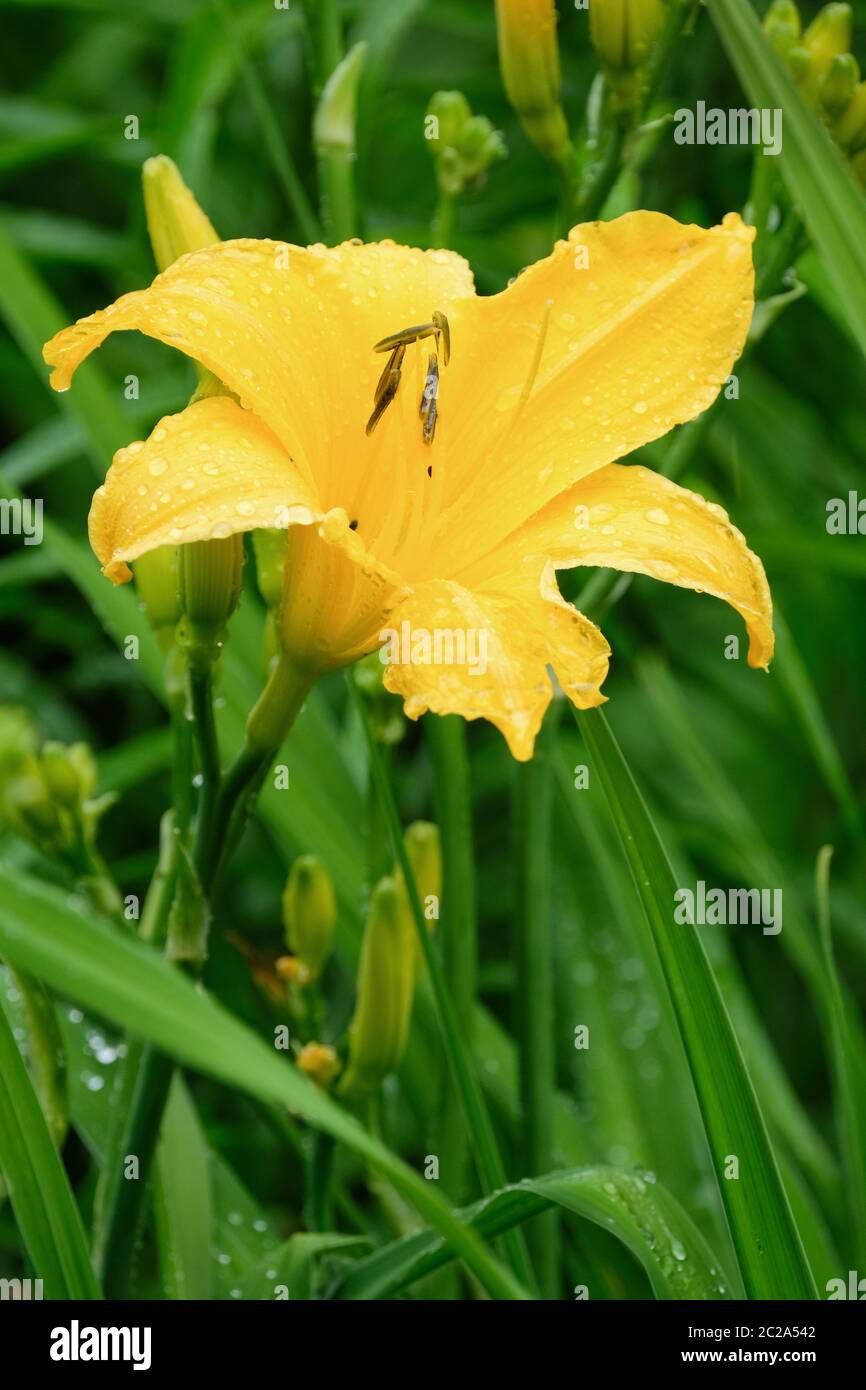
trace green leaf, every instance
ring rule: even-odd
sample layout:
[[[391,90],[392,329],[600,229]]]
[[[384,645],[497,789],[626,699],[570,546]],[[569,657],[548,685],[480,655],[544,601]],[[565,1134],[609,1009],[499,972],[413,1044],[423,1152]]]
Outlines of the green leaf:
[[[211,1285],[212,1265],[211,1246],[212,1234],[211,1169],[209,1152],[194,1104],[180,1076],[175,1073],[162,1123],[156,1158],[154,1201],[161,1281],[167,1297],[177,1300],[209,1300],[212,1296]]]
[[[696,930],[674,922],[676,882],[665,850],[620,749],[600,709],[580,717],[579,725],[604,790],[660,959],[681,1032],[748,1298],[816,1298],[814,1284],[789,1206],[761,1111],[725,1006]],[[740,1178],[727,1180],[722,1175],[730,1156],[738,1160]]]
[[[46,981],[54,990],[148,1041],[170,1056],[223,1082],[268,1102],[287,1107],[356,1152],[385,1175],[422,1216],[441,1231],[492,1294],[506,1298],[530,1297],[515,1279],[459,1220],[428,1184],[288,1062],[179,971],[136,938],[117,934],[87,914],[86,907],[52,888],[7,869],[0,871],[0,951],[10,962]]]
[[[707,0],[709,11],[751,104],[758,108],[780,108],[783,112],[782,146],[778,158],[784,178],[820,254],[861,350],[866,354],[866,200],[819,118],[806,104],[791,75],[766,38],[749,0]]]
[[[609,1230],[640,1261],[658,1299],[714,1300],[731,1297],[720,1278],[718,1262],[687,1214],[663,1187],[634,1173],[606,1167],[595,1167],[545,1175],[506,1188],[461,1213],[487,1240],[556,1206]],[[365,1258],[340,1280],[331,1295],[343,1299],[377,1299],[389,1296],[448,1262],[451,1257],[434,1232],[424,1231],[402,1239]]]
[[[370,1242],[364,1237],[325,1233],[302,1233],[293,1236],[278,1249],[269,1253],[255,1266],[248,1271],[240,1283],[240,1296],[245,1299],[264,1300],[284,1299],[309,1301],[314,1298],[314,1278],[318,1259],[328,1254],[347,1253],[365,1247]]]
[[[67,1178],[3,1009],[0,1007],[0,1164],[19,1229],[36,1277],[43,1281],[44,1296],[50,1299],[99,1299],[100,1291],[90,1263],[83,1225]]]

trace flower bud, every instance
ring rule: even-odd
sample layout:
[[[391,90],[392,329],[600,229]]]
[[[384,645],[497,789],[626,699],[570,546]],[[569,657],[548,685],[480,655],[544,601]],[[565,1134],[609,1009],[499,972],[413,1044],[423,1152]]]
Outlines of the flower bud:
[[[225,637],[226,625],[239,601],[242,585],[243,543],[241,535],[236,534],[225,538],[190,543],[179,548],[180,597],[183,616],[178,635],[190,663],[211,663],[216,660]]]
[[[371,1094],[398,1067],[407,1039],[414,988],[414,948],[406,930],[399,890],[393,878],[383,878],[374,891],[367,919],[358,972],[356,1005],[349,1033],[349,1063],[342,1087],[351,1095]]]
[[[428,142],[436,163],[437,182],[441,191],[454,197],[460,196],[469,183],[477,183],[489,167],[507,154],[503,137],[485,116],[473,115],[465,96],[458,91],[436,93],[431,101],[427,119]]]
[[[288,877],[283,896],[283,918],[287,946],[307,969],[312,980],[319,977],[331,953],[337,914],[335,893],[330,876],[321,861],[312,854],[295,859]]]
[[[640,94],[640,75],[646,64],[663,24],[665,11],[663,0],[593,0],[589,7],[590,38],[604,68],[616,105],[624,109],[636,106]]]
[[[309,1042],[302,1047],[296,1058],[298,1068],[323,1088],[328,1088],[341,1070],[341,1062],[333,1046],[316,1042]]]
[[[404,843],[428,930],[432,930],[438,917],[442,886],[442,862],[440,836],[436,824],[417,820],[405,830]],[[394,874],[400,896],[406,931],[414,946],[413,960],[416,977],[423,967],[424,955],[418,936],[408,891],[401,870],[397,867]]]
[[[851,100],[834,125],[834,135],[843,148],[855,153],[861,150],[866,144],[866,82],[861,82],[854,93]]]
[[[269,610],[278,608],[282,597],[283,576],[287,545],[287,531],[281,529],[263,528],[253,531],[252,537],[256,566],[256,574],[257,584],[263,600]]]
[[[164,646],[170,645],[176,627],[182,615],[179,587],[178,549],[173,546],[162,546],[139,557],[134,566],[134,577],[136,590],[143,605],[149,625]]]
[[[184,182],[177,167],[169,157],[162,155],[146,160],[142,170],[142,178],[147,225],[155,260],[159,271],[163,271],[181,256],[217,243],[219,238],[211,223]]]
[[[2,786],[2,808],[4,818],[17,833],[49,854],[53,853],[62,836],[62,827],[58,807],[47,786],[40,765],[32,756]]]
[[[0,706],[0,778],[16,771],[38,747],[39,736],[36,726],[25,709],[14,706]]]
[[[437,91],[428,105],[426,132],[431,147],[437,155],[447,148],[456,146],[459,135],[465,124],[471,117],[471,109],[465,95],[459,91]]]
[[[570,140],[566,119],[561,106],[561,80],[554,0],[496,0],[496,10],[500,65],[505,90],[529,139],[549,158],[560,163],[566,161],[570,152]]]
[[[849,4],[833,3],[825,6],[818,14],[803,36],[802,44],[808,55],[808,65],[801,81],[804,93],[813,105],[817,104],[819,88],[833,58],[850,50],[852,34],[852,12]]]
[[[859,64],[853,54],[845,53],[833,57],[820,84],[819,97],[822,110],[831,118],[839,117],[849,107],[857,89],[860,76]]]
[[[798,42],[801,32],[801,22],[799,12],[793,0],[774,0],[763,21],[764,31],[773,47],[782,57],[786,56],[791,48]]]
[[[96,785],[97,775],[96,765],[90,748],[82,742],[67,746],[57,742],[45,742],[40,757],[42,772],[46,787],[56,802],[67,809],[77,809],[91,797]]]

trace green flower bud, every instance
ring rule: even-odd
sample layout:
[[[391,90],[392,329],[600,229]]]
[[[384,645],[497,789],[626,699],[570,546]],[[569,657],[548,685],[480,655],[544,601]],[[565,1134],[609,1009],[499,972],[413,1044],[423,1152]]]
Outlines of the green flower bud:
[[[763,26],[769,41],[779,54],[784,57],[800,38],[801,32],[801,22],[799,12],[792,0],[774,0],[764,19]]]
[[[841,145],[846,149],[856,153],[866,144],[866,82],[861,82],[854,93],[848,106],[839,117],[834,127],[834,135]]]
[[[180,597],[183,616],[178,635],[190,663],[211,663],[217,659],[226,634],[226,625],[239,601],[242,585],[243,545],[242,536],[236,534],[225,538],[192,543],[179,548]]]
[[[471,109],[465,96],[459,91],[438,91],[433,96],[428,106],[425,134],[434,152],[438,154],[447,148],[456,146],[459,135],[464,125],[471,117]]]
[[[134,577],[136,590],[144,608],[149,625],[159,638],[164,646],[168,646],[173,639],[174,630],[182,615],[179,588],[178,549],[173,546],[162,546],[139,557],[134,566]]]
[[[356,1005],[349,1033],[349,1062],[343,1085],[345,1092],[356,1096],[374,1093],[383,1080],[398,1068],[407,1037],[414,989],[414,950],[406,931],[399,890],[392,877],[381,880],[374,891],[366,925],[358,972]]]
[[[354,668],[355,683],[364,700],[374,736],[384,746],[393,746],[401,741],[406,731],[406,720],[401,699],[385,689],[383,680],[384,668],[377,650],[359,661]]]
[[[810,56],[807,49],[801,45],[795,45],[787,52],[787,61],[792,74],[796,82],[802,86],[810,66]]]
[[[608,80],[616,105],[624,109],[636,105],[640,94],[640,74],[645,67],[664,22],[665,10],[663,0],[592,0],[589,6],[590,36]]]
[[[437,92],[431,102],[425,130],[436,164],[437,181],[441,191],[454,197],[460,196],[470,182],[478,182],[488,168],[507,153],[503,138],[486,117],[473,115],[466,99],[461,92]]]
[[[500,66],[505,89],[529,139],[549,158],[559,163],[566,162],[570,153],[570,141],[567,123],[561,104],[561,80],[554,0],[496,0],[496,11]]]
[[[287,544],[287,530],[267,528],[256,530],[252,533],[253,546],[256,564],[256,576],[258,588],[268,609],[273,609],[279,606],[282,596],[283,576]]]
[[[209,220],[184,182],[174,162],[166,156],[160,155],[146,161],[142,170],[143,191],[148,230],[157,267],[161,272],[183,255],[214,244],[220,240]]]
[[[462,160],[468,177],[476,178],[493,163],[505,157],[507,151],[502,134],[494,128],[491,122],[485,116],[472,116],[465,122],[456,142],[456,149]]]
[[[0,778],[15,772],[26,762],[27,758],[37,750],[39,743],[39,735],[36,727],[26,710],[12,706],[0,706]]]
[[[804,93],[813,105],[817,104],[820,84],[834,57],[849,51],[852,37],[852,11],[848,4],[834,3],[825,6],[818,14],[803,36],[802,44],[809,56],[809,63],[802,81]]]
[[[331,953],[337,916],[336,899],[332,881],[324,865],[312,854],[295,859],[288,877],[283,896],[283,918],[287,946],[307,968],[313,980],[319,977]]]
[[[442,864],[441,845],[438,827],[430,822],[418,821],[412,823],[404,833],[404,843],[423,912],[428,925],[428,930],[432,931],[439,914],[439,905],[442,889]],[[424,961],[423,951],[418,936],[407,888],[400,867],[395,867],[394,877],[399,889],[406,931],[414,945],[414,963],[416,974],[421,971]]]
[[[58,804],[67,809],[77,809],[92,796],[97,780],[97,767],[90,748],[81,742],[68,746],[55,742],[46,742],[41,752],[40,761],[45,784],[50,794]]]
[[[848,52],[833,57],[820,84],[819,97],[822,110],[831,118],[838,117],[848,108],[855,94],[860,77],[859,65],[855,57]]]
[[[41,767],[35,758],[31,758],[3,786],[3,809],[6,820],[17,833],[38,847],[50,853],[51,843],[59,837],[62,829],[57,805],[46,784]]]

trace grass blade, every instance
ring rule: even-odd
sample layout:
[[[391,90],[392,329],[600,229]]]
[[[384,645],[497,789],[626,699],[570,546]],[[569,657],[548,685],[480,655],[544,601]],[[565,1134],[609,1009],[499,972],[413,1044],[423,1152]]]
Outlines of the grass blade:
[[[0,1006],[0,1163],[19,1230],[33,1267],[35,1277],[42,1280],[44,1296],[50,1299],[99,1299],[100,1291],[91,1265],[80,1214],[4,1011]]]
[[[177,1060],[263,1100],[287,1107],[362,1156],[385,1176],[454,1247],[492,1295],[503,1298],[524,1298],[530,1296],[419,1176],[254,1033],[138,939],[116,934],[75,907],[64,894],[7,869],[0,873],[0,952],[13,964],[44,980],[52,989],[148,1041]]]
[[[662,1185],[648,1183],[638,1174],[605,1167],[594,1167],[545,1175],[504,1189],[461,1213],[487,1239],[556,1207],[606,1228],[629,1249],[645,1270],[657,1298],[706,1300],[730,1297],[720,1278],[716,1258],[685,1212]],[[394,1294],[419,1278],[447,1263],[452,1257],[434,1233],[426,1231],[402,1239],[365,1258],[339,1282],[332,1296],[342,1299],[377,1299]]]
[[[676,885],[668,857],[620,749],[601,710],[591,712],[578,721],[606,796],[661,962],[682,1035],[746,1291],[749,1298],[815,1298],[816,1292],[758,1103],[717,984],[695,929],[674,924]],[[721,1176],[729,1156],[737,1157],[741,1178],[727,1180]]]

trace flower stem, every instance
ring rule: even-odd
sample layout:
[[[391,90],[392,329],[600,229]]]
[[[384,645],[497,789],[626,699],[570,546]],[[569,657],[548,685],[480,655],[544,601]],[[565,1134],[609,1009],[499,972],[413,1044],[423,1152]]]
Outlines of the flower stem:
[[[220,780],[220,759],[213,704],[213,677],[211,664],[191,663],[188,675],[190,698],[202,780],[196,822],[196,846],[202,845],[209,840]]]
[[[493,1128],[478,1081],[461,1038],[456,1013],[446,985],[441,965],[429,934],[413,873],[405,847],[396,803],[383,760],[359,692],[350,676],[350,687],[365,733],[370,761],[390,828],[395,853],[403,875],[416,927],[432,986],[442,1037],[459,1095],[467,1126],[473,1140],[476,1162],[484,1191],[491,1192],[506,1184],[507,1178]],[[532,1288],[533,1280],[524,1242],[514,1231],[504,1239],[511,1265],[520,1282]]]
[[[196,864],[205,892],[210,894],[223,864],[239,838],[251,803],[301,708],[312,686],[312,678],[300,672],[283,656],[277,661],[261,696],[248,719],[246,740],[224,777],[216,801],[208,838],[198,846]]]
[[[447,248],[451,246],[455,229],[457,202],[455,195],[440,189],[431,225],[430,243],[433,248]]]
[[[316,85],[320,91],[343,57],[343,39],[337,0],[304,0],[313,55]]]
[[[517,766],[514,802],[515,861],[517,866],[517,897],[515,917],[516,958],[516,1032],[519,1043],[520,1081],[524,1169],[528,1177],[541,1176],[553,1169],[555,1072],[553,962],[551,935],[551,858],[553,763],[560,702],[555,700],[538,738],[533,759]],[[533,1222],[527,1236],[543,1298],[559,1298],[559,1223],[555,1211],[548,1212]]]
[[[478,957],[476,900],[469,770],[465,726],[460,716],[429,716],[425,721],[425,732],[433,769],[435,811],[442,838],[444,908],[440,931],[444,975],[463,1037],[471,1047],[476,1004]],[[461,1114],[453,1108],[445,1086],[438,1107],[436,1129],[445,1187],[453,1201],[459,1202],[466,1197],[468,1148]]]

